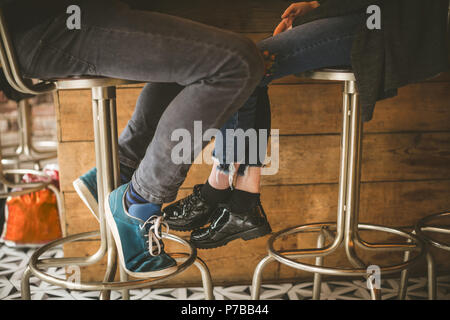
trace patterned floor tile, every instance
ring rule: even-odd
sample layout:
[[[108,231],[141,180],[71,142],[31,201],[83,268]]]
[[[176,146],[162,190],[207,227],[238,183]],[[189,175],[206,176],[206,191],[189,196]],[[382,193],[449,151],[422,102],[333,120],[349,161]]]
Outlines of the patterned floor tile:
[[[20,288],[22,275],[27,265],[28,261],[35,249],[13,248],[0,244],[0,300],[21,300]],[[352,280],[350,281],[333,281],[323,282],[321,286],[321,300],[352,300],[371,299],[365,280]],[[32,300],[97,300],[101,293],[97,291],[83,292],[66,290],[41,281],[35,277],[30,278]],[[201,300],[206,299],[202,288],[163,288],[159,289],[148,289],[130,290],[130,300]],[[313,282],[303,282],[288,284],[263,284],[261,290],[261,299],[280,300],[299,300],[312,299]],[[228,286],[230,287],[220,286],[214,288],[214,295],[217,300],[251,300],[251,289],[249,285]],[[413,278],[409,280],[407,299],[421,300],[427,298],[427,278]],[[381,282],[383,300],[396,299],[398,294],[399,281],[395,279],[387,279]],[[438,277],[437,298],[441,300],[450,300],[450,276]],[[61,268],[51,268],[48,272],[53,276],[61,278],[65,276],[65,270]],[[45,254],[46,258],[63,256],[62,248],[57,248]],[[111,300],[121,299],[121,293],[114,290],[111,294]]]

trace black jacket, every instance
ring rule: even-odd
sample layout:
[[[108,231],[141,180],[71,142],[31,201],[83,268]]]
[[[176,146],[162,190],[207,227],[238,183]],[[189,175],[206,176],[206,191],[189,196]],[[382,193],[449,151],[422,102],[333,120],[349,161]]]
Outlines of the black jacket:
[[[357,80],[361,104],[363,108],[363,119],[368,122],[372,117],[373,109],[376,101],[397,95],[397,89],[407,84],[428,79],[448,70],[449,66],[448,40],[447,33],[448,0],[333,0],[320,0],[321,6],[296,19],[293,25],[299,25],[315,20],[329,17],[345,15],[360,12],[366,12],[368,5],[377,4],[381,9],[381,30],[369,30],[365,24],[361,26],[352,48],[352,66]]]

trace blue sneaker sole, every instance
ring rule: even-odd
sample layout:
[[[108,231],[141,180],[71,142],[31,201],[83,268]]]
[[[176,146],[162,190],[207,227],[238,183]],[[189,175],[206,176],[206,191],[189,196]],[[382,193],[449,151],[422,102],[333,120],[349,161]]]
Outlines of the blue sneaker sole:
[[[130,275],[136,278],[145,278],[160,277],[169,275],[177,271],[178,266],[174,266],[161,270],[154,271],[148,272],[135,272],[130,270],[126,267],[119,233],[113,214],[110,208],[109,201],[110,194],[109,193],[105,200],[105,216],[116,244],[120,263],[125,272]]]
[[[73,182],[73,186],[75,190],[81,199],[89,209],[94,216],[97,220],[99,223],[99,214],[98,203],[83,181],[79,178]]]

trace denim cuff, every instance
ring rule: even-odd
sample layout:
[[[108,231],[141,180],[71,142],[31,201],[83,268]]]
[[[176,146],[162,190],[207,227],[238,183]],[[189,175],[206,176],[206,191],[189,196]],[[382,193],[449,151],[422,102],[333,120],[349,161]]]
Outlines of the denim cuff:
[[[149,202],[156,204],[160,204],[169,203],[175,201],[177,196],[177,192],[172,193],[174,194],[164,195],[160,195],[154,190],[150,190],[144,189],[138,181],[136,173],[134,176],[133,174],[132,181],[133,187],[139,195]]]
[[[226,161],[217,157],[216,158],[215,150],[213,150],[212,153],[212,159],[216,161],[215,162],[219,163],[216,168],[221,172],[225,174],[230,174],[230,171],[234,174],[235,170],[230,170],[230,164],[229,163],[225,163]],[[258,161],[257,163],[253,164],[251,164],[243,163],[235,159],[236,160],[232,163],[238,163],[239,167],[236,173],[236,174],[240,176],[244,176],[246,173],[248,169],[248,167],[262,167],[265,165]]]

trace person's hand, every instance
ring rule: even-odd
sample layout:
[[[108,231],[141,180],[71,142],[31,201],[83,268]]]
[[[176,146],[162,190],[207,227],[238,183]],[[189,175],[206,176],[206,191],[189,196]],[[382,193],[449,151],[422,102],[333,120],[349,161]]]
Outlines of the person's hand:
[[[281,16],[282,20],[275,29],[273,35],[274,36],[287,30],[292,28],[292,24],[295,18],[308,12],[320,6],[320,4],[316,1],[312,1],[310,2],[300,2],[291,4],[285,11]]]

